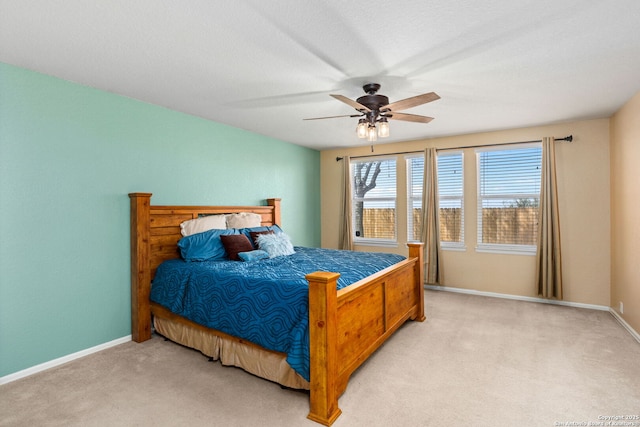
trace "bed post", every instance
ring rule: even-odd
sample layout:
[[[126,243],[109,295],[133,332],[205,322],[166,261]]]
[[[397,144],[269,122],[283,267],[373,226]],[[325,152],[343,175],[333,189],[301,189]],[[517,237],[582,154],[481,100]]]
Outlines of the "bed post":
[[[422,321],[426,319],[424,312],[424,267],[423,263],[424,251],[424,243],[408,243],[409,251],[409,258],[418,258],[414,268],[415,288],[418,293],[417,297],[418,305],[418,312],[416,318],[413,320]]]
[[[336,273],[322,272],[315,272],[305,276],[309,283],[309,328],[310,350],[310,411],[307,418],[328,426],[332,424],[342,411],[338,408],[337,384],[338,372],[337,347],[337,280],[340,275]]]
[[[281,226],[281,199],[279,198],[268,198],[267,201],[268,206],[272,206],[274,207],[273,216],[273,221],[275,225]]]
[[[131,266],[131,326],[132,340],[136,342],[142,342],[151,338],[151,317],[149,297],[151,280],[149,267],[150,253],[150,203],[151,193],[129,193],[130,200]]]

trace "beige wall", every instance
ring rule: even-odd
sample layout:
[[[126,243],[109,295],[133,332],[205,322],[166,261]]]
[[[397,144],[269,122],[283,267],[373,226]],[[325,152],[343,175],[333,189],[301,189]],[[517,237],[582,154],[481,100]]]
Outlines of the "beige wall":
[[[611,118],[611,199],[612,213],[611,236],[612,241],[611,264],[612,271],[611,282],[611,305],[635,331],[640,331],[640,137],[640,93],[638,93]],[[624,305],[624,314],[620,313],[619,306],[622,301]]]
[[[565,301],[610,306],[610,208],[609,133],[609,119],[599,119],[545,126],[374,146],[376,154],[421,150],[427,147],[443,148],[517,141],[538,140],[545,136],[563,137],[572,133],[574,142],[556,142],[561,218]],[[506,255],[476,252],[476,225],[475,220],[476,166],[474,149],[465,149],[465,236],[466,252],[445,251],[444,255],[446,286],[523,296],[537,296],[535,285],[535,257],[528,255]],[[321,154],[321,189],[322,247],[337,248],[340,212],[340,197],[342,162],[336,162],[336,156],[359,156],[371,154],[369,145],[350,149],[325,150]],[[399,244],[397,248],[358,247],[359,250],[392,251],[406,255],[406,174],[404,161],[398,161],[398,230]]]

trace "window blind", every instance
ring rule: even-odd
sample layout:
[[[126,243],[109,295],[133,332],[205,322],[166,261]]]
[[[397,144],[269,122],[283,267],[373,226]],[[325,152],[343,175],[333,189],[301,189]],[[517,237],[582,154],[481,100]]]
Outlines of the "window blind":
[[[439,204],[440,240],[444,243],[452,243],[463,244],[464,240],[463,184],[464,180],[463,173],[463,153],[454,153],[438,154],[438,182]]]
[[[422,218],[422,200],[423,186],[424,164],[424,156],[420,155],[407,158],[407,199],[408,203],[407,216],[407,241],[414,242],[420,241],[420,237]]]
[[[368,159],[364,158],[352,162],[352,208],[353,228],[356,240],[364,239],[388,241],[397,241],[396,210],[396,158],[376,158]]]
[[[542,152],[540,144],[528,144],[522,147],[507,149],[476,149],[478,164],[478,245],[506,245],[518,250],[516,246],[523,246],[535,249],[537,234]]]
[[[463,152],[438,154],[437,162],[438,172],[440,238],[445,247],[454,244],[461,245],[464,241],[463,202]],[[408,216],[407,220],[408,228],[408,241],[419,241],[422,221],[422,206],[424,166],[424,156],[407,158],[408,190]]]

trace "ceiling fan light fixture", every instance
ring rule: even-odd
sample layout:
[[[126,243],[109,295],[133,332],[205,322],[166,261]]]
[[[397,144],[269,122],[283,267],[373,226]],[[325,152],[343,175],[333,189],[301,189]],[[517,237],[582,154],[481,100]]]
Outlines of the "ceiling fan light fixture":
[[[374,124],[370,124],[367,129],[367,139],[369,142],[373,142],[377,140],[377,132],[376,127]]]
[[[384,137],[388,137],[390,133],[389,125],[388,121],[386,117],[382,117],[379,121],[378,132],[378,136],[384,138]]]
[[[358,138],[362,139],[366,138],[368,134],[367,131],[367,124],[365,119],[360,119],[357,126],[356,130]]]

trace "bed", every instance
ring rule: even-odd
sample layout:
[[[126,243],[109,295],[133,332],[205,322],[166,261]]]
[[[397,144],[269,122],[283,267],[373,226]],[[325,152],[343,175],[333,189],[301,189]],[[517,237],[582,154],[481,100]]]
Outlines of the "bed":
[[[308,389],[310,393],[310,411],[307,418],[325,425],[331,425],[341,413],[337,398],[345,391],[350,375],[407,320],[425,320],[421,244],[409,244],[409,257],[338,290],[340,274],[328,271],[316,271],[305,276],[308,287],[308,381],[289,365],[286,353],[268,349],[246,338],[209,328],[173,312],[164,306],[150,300],[151,283],[159,266],[164,262],[180,258],[177,242],[182,238],[180,224],[185,221],[209,215],[230,214],[248,212],[260,215],[261,226],[281,226],[280,199],[268,199],[265,206],[151,206],[151,193],[131,193],[131,303],[132,339],[138,343],[151,339],[152,323],[157,332],[175,342],[198,350],[214,359],[220,359],[223,364],[241,367],[249,372],[287,387]]]

